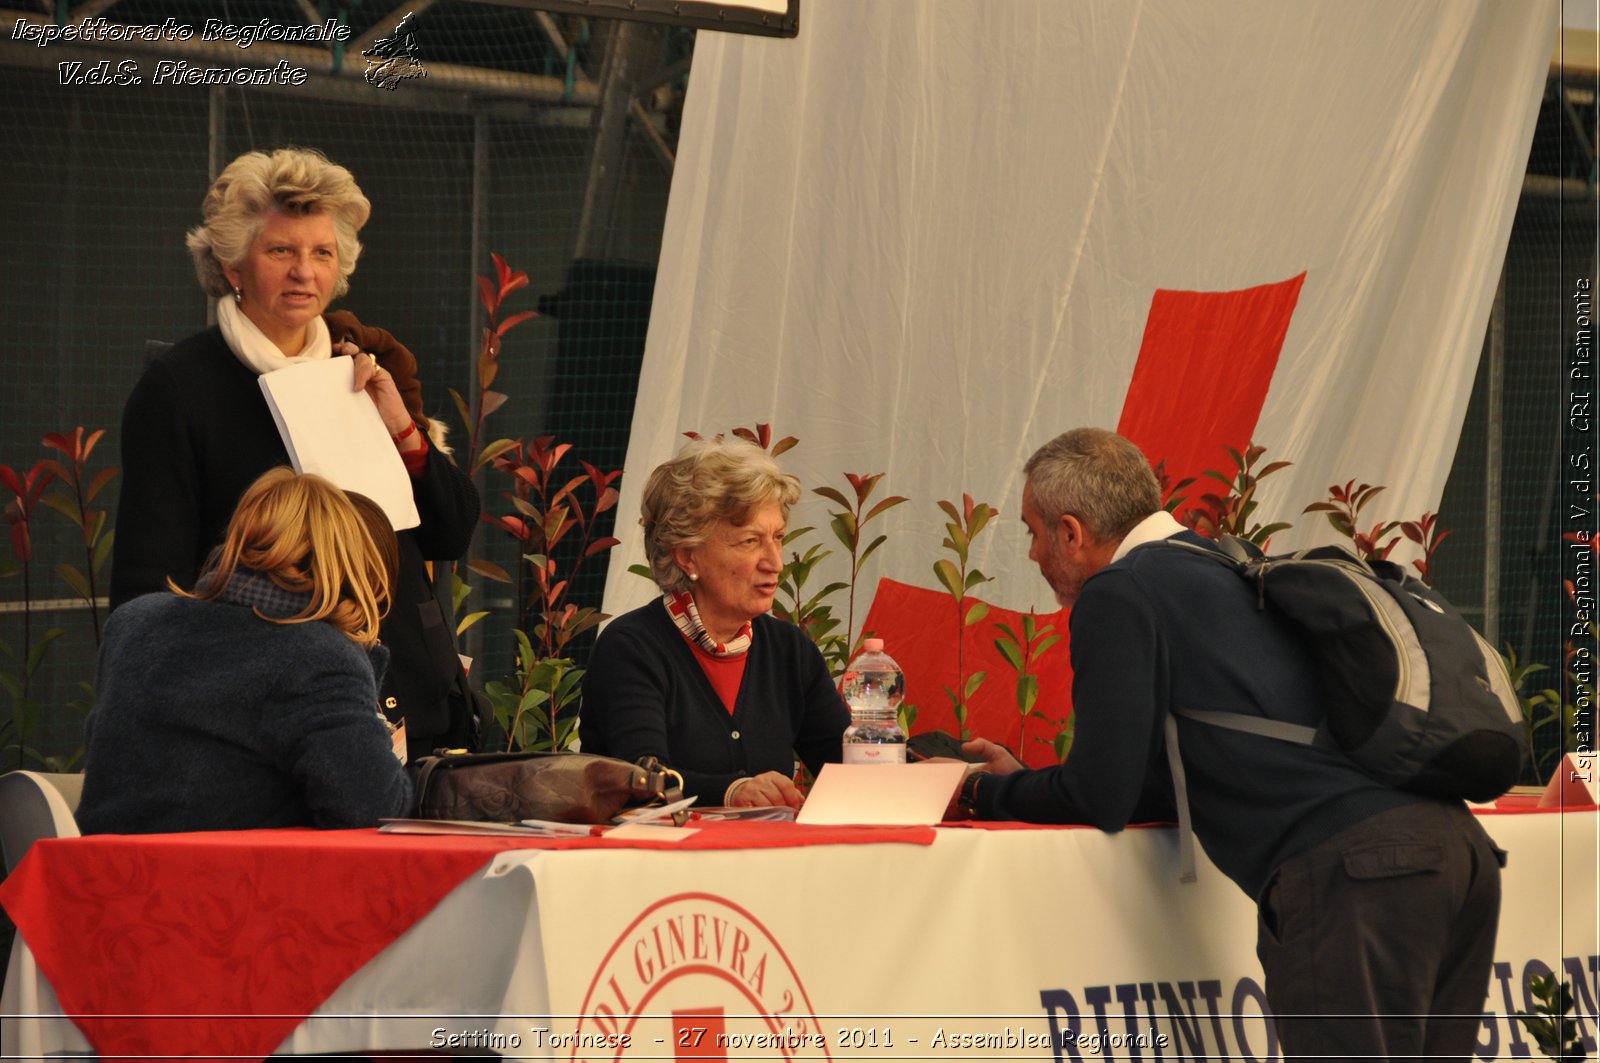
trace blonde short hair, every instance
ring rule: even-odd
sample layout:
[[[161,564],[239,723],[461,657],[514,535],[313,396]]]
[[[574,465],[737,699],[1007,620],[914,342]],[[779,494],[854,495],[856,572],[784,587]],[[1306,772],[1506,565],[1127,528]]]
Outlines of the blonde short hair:
[[[703,545],[718,522],[743,523],[755,507],[777,501],[786,519],[789,508],[800,499],[799,480],[782,470],[764,449],[740,439],[695,439],[685,445],[674,459],[654,469],[643,491],[641,522],[644,529],[644,547],[654,581],[667,593],[687,592],[690,581],[671,556],[677,548]]]
[[[286,147],[269,153],[256,151],[243,154],[227,166],[208,191],[202,203],[203,223],[188,232],[185,242],[193,257],[199,282],[208,295],[221,298],[232,291],[223,269],[239,268],[269,215],[274,212],[302,216],[323,213],[332,216],[336,235],[339,275],[332,295],[345,295],[362,249],[356,235],[369,219],[371,206],[348,169],[330,162],[318,151]]]
[[[256,614],[277,623],[328,622],[358,644],[368,647],[377,644],[379,624],[391,601],[390,559],[398,556],[392,529],[363,517],[340,489],[319,476],[297,473],[287,467],[277,467],[260,476],[241,496],[207,578],[192,593],[173,588],[191,598],[219,598],[240,566],[261,574],[287,592],[311,595],[304,610],[286,619]]]

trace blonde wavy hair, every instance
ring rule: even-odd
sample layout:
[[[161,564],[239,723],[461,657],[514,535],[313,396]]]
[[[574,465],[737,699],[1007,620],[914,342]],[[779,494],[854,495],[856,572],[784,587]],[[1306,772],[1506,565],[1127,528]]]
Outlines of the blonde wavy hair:
[[[644,530],[644,547],[654,581],[667,593],[681,593],[689,590],[690,581],[671,556],[677,548],[703,545],[719,521],[742,525],[754,508],[776,501],[787,519],[788,510],[801,497],[798,479],[784,472],[764,449],[740,439],[690,440],[673,459],[654,469],[643,491],[641,520]]]
[[[345,295],[362,249],[357,234],[370,217],[371,206],[348,169],[333,163],[316,150],[285,147],[269,153],[255,151],[239,156],[222,171],[207,193],[202,203],[203,224],[188,231],[185,242],[194,260],[198,280],[208,295],[219,298],[232,292],[223,269],[239,268],[269,215],[274,212],[301,216],[323,213],[332,215],[336,236],[339,275],[332,295]]]
[[[255,571],[290,593],[311,595],[304,610],[286,619],[255,614],[276,623],[328,622],[365,648],[377,644],[379,624],[391,603],[391,579],[399,551],[387,522],[365,517],[341,490],[321,477],[278,466],[262,475],[241,496],[207,578],[192,593],[173,586],[173,590],[188,597],[207,600],[222,596],[238,567]]]

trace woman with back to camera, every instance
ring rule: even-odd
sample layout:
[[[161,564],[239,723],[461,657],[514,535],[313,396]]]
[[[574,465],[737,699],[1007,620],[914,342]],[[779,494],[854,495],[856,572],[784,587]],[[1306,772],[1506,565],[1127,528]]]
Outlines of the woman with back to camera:
[[[630,760],[652,753],[684,776],[684,795],[698,795],[702,804],[735,806],[800,805],[803,797],[791,779],[796,754],[812,771],[841,758],[841,738],[850,718],[818,650],[797,626],[768,615],[778,587],[788,510],[799,499],[799,485],[763,449],[742,440],[694,440],[652,473],[643,493],[642,518],[647,559],[663,597],[617,618],[599,635],[585,676],[580,735],[584,750]]]
[[[379,620],[390,604],[389,582],[400,555],[387,521],[364,519],[347,496],[320,478],[279,467],[263,475],[244,494],[219,549],[193,589],[144,595],[116,610],[107,622],[100,656],[96,703],[86,723],[85,785],[77,819],[83,833],[151,833],[300,826],[347,828],[375,826],[381,818],[407,814],[413,791],[377,709],[377,684],[389,654],[378,642]]]
[[[407,470],[422,524],[399,534],[401,567],[383,637],[394,656],[382,693],[389,716],[404,719],[413,756],[440,746],[472,746],[476,732],[451,625],[427,573],[426,559],[455,560],[465,553],[478,520],[479,500],[472,483],[440,447],[442,428],[423,414],[415,357],[384,330],[366,327],[347,312],[325,313],[330,300],[345,293],[361,249],[357,236],[371,207],[348,170],[307,149],[240,155],[214,181],[203,202],[203,222],[186,237],[201,285],[216,301],[217,324],[152,357],[126,403],[122,425],[123,480],[117,517],[111,595],[113,608],[168,584],[191,585],[245,488],[268,468],[288,463],[288,455],[258,383],[259,375],[316,359],[354,357],[354,387],[370,395]]]

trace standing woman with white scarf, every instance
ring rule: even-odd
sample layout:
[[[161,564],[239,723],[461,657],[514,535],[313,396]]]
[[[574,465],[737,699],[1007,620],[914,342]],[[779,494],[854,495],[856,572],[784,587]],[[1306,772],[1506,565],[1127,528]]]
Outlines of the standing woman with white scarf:
[[[114,543],[111,600],[113,608],[138,595],[194,583],[209,553],[222,541],[229,518],[244,489],[268,469],[290,462],[260,388],[259,375],[311,360],[355,357],[354,387],[370,395],[410,476],[421,525],[399,534],[401,561],[393,606],[381,630],[393,659],[380,696],[387,714],[404,723],[413,756],[440,746],[474,746],[477,728],[448,616],[427,575],[426,560],[454,561],[465,553],[479,518],[479,499],[471,482],[442,449],[442,428],[424,416],[414,356],[384,330],[365,327],[349,312],[325,313],[330,300],[344,294],[362,248],[356,236],[372,209],[348,170],[307,149],[242,154],[219,175],[203,200],[203,223],[186,236],[201,285],[216,301],[217,325],[185,339],[151,359],[125,405],[122,427],[123,478]]]

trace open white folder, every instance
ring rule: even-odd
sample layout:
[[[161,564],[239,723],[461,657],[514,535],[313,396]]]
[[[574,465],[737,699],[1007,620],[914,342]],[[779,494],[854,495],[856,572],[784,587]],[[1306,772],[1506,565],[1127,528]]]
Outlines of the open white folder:
[[[354,392],[354,359],[335,357],[277,370],[259,376],[260,385],[296,472],[319,474],[342,489],[363,494],[382,507],[396,531],[419,526],[420,519],[405,466],[373,402],[365,392]]]
[[[822,768],[797,817],[798,823],[838,825],[932,825],[941,821],[969,766],[963,763],[871,764],[829,764]]]

